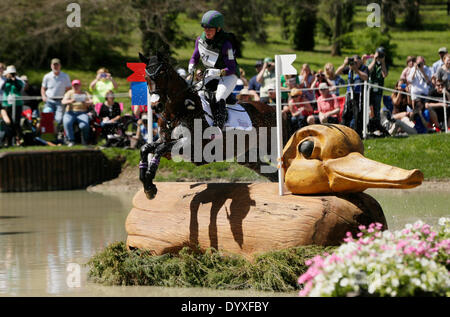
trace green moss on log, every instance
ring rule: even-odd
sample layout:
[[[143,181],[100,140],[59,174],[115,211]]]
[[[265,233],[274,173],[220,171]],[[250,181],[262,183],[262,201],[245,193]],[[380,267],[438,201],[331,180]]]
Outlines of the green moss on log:
[[[178,287],[207,287],[217,289],[252,289],[260,291],[274,291],[285,292],[299,289],[297,282],[298,277],[307,270],[305,260],[326,252],[330,252],[336,247],[306,246],[265,253],[257,256],[252,263],[239,255],[227,255],[210,248],[203,253],[196,252],[186,247],[176,255],[170,254],[155,256],[146,251],[138,250],[128,251],[124,242],[115,242],[97,254],[88,262],[89,270],[88,277],[91,281],[107,285],[136,285]]]

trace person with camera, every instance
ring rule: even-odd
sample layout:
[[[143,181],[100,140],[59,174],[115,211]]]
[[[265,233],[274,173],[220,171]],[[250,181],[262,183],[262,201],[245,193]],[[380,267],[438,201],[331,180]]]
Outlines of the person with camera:
[[[431,79],[432,75],[431,71],[425,64],[425,60],[423,56],[418,56],[414,65],[407,78],[408,82],[411,86],[411,94],[413,110],[417,106],[418,102],[424,103],[424,99],[419,97],[420,95],[427,96],[429,92],[429,88],[432,83]]]
[[[369,83],[382,87],[384,86],[384,80],[388,75],[388,71],[385,60],[385,49],[382,47],[378,47],[372,59],[368,59],[369,67],[368,65],[369,75]],[[383,130],[380,123],[380,115],[381,103],[383,95],[383,89],[378,87],[371,87],[369,95],[369,103],[371,111],[369,126],[373,127],[373,130],[377,130],[381,131]]]
[[[88,113],[89,107],[93,104],[89,94],[81,89],[81,80],[76,79],[71,82],[73,88],[66,93],[61,104],[66,105],[66,110],[63,119],[64,128],[68,142],[68,146],[73,146],[75,143],[74,124],[77,123],[82,133],[82,142],[85,146],[89,140],[90,128],[89,124],[90,120]]]
[[[313,74],[309,65],[310,64],[303,64],[302,67],[299,77],[300,84],[299,85],[301,89],[305,89],[312,88],[313,86],[314,78],[315,78]],[[307,90],[303,92],[305,96],[309,101],[314,101],[315,99],[315,95],[313,90]]]
[[[25,84],[17,77],[16,69],[14,65],[9,65],[3,75],[4,75],[6,79],[0,88],[3,92],[3,101],[0,109],[0,113],[5,125],[6,135],[8,145],[12,145],[13,139],[21,136],[20,125],[20,120],[22,111],[23,101],[21,98],[21,92]]]
[[[336,95],[330,94],[330,88],[328,84],[322,81],[319,86],[320,95],[317,100],[317,107],[319,112],[317,115],[311,114],[313,115],[308,116],[307,121],[309,125],[316,124],[331,123],[338,124],[339,122],[338,116],[340,111],[339,103],[337,99]]]
[[[315,74],[313,83],[311,85],[312,88],[316,88],[315,92],[314,90],[316,101],[321,95],[321,93],[319,91],[319,86],[322,82],[323,83],[327,84],[327,87],[330,87],[330,90],[334,90],[336,89],[331,81],[329,80],[328,79],[322,69],[319,69],[316,74]]]
[[[263,62],[263,66],[257,76],[256,81],[261,84],[260,91],[260,101],[266,103],[270,102],[269,90],[275,87],[276,83],[275,68],[275,64],[273,59],[269,57],[266,57]]]
[[[336,70],[336,75],[344,74],[348,74],[348,81],[346,103],[342,119],[342,124],[349,126],[355,130],[362,137],[363,105],[363,82],[368,80],[368,75],[369,71],[367,66],[364,65],[359,55],[355,55],[352,57],[346,57],[343,64]]]
[[[118,86],[108,69],[103,67],[98,69],[96,78],[89,84],[89,89],[92,93],[92,100],[94,104],[101,103],[105,103],[105,97],[107,92],[117,90]]]

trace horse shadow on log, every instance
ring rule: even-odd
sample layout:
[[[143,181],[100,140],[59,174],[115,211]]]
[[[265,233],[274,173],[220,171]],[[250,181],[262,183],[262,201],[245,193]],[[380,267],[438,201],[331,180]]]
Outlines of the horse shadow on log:
[[[199,246],[199,235],[198,212],[201,204],[206,204],[211,203],[209,224],[208,231],[209,233],[210,247],[218,250],[219,239],[218,238],[217,218],[219,212],[225,204],[227,200],[232,199],[229,208],[225,206],[227,217],[234,240],[239,245],[241,249],[244,242],[243,221],[250,210],[251,206],[255,206],[255,201],[250,198],[249,184],[243,183],[232,184],[214,183],[208,183],[206,189],[194,195],[191,201],[190,206],[189,244],[193,247]],[[198,186],[194,184],[192,187]]]

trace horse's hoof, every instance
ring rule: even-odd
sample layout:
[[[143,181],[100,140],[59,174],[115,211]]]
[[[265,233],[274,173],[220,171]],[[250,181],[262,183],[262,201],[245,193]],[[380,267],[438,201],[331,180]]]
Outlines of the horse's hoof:
[[[152,186],[147,190],[144,190],[145,193],[147,198],[150,200],[154,199],[157,193],[157,187],[154,185]]]

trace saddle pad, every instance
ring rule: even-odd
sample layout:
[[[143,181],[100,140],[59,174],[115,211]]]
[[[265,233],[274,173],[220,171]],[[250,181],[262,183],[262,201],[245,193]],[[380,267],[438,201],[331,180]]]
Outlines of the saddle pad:
[[[224,130],[231,130],[233,129],[249,131],[252,130],[252,123],[250,118],[248,114],[244,108],[239,104],[235,104],[233,105],[228,105],[226,106],[228,114],[228,118],[226,123],[224,125]],[[205,115],[206,120],[210,126],[213,126],[213,118],[210,105],[208,101],[202,96],[199,96],[202,102],[202,106],[204,111],[210,115]]]

